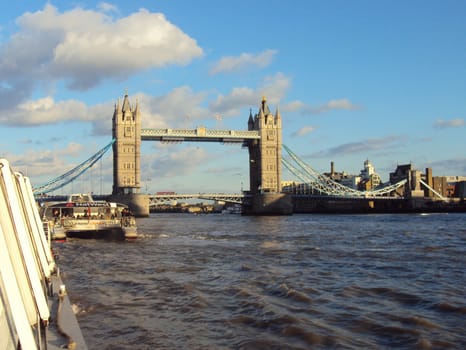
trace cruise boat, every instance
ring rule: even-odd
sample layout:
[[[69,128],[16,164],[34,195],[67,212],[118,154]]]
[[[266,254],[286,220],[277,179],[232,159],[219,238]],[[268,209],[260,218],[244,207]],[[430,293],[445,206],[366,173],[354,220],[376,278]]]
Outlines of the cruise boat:
[[[89,194],[73,194],[68,197],[67,202],[47,203],[41,208],[41,216],[51,229],[51,234],[53,239],[60,239],[60,236],[64,233],[66,237],[88,238],[119,238],[132,239],[137,238],[137,228],[134,216],[126,205],[119,203],[104,201],[97,201]]]
[[[22,349],[35,350],[44,349],[53,350],[66,349],[87,350],[87,346],[75,315],[67,293],[67,289],[60,276],[60,272],[51,249],[51,242],[47,240],[29,179],[20,173],[13,171],[6,159],[0,159],[0,225],[0,350],[13,350]]]

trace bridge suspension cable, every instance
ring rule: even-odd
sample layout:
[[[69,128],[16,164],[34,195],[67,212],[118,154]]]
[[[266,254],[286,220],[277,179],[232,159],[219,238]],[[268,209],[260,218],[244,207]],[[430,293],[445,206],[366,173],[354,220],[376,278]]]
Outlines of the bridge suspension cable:
[[[407,180],[403,180],[394,184],[392,184],[370,191],[360,191],[343,185],[335,181],[329,177],[321,174],[316,171],[300,159],[290,148],[283,144],[282,146],[299,167],[299,169],[282,157],[282,162],[285,167],[302,181],[308,184],[314,190],[321,194],[347,197],[351,196],[362,197],[375,197],[387,195],[403,185],[407,182]]]
[[[115,141],[115,139],[111,139],[113,140],[103,148],[86,160],[67,172],[40,186],[32,189],[34,194],[45,194],[61,188],[73,181],[94,165],[107,151],[111,148]]]

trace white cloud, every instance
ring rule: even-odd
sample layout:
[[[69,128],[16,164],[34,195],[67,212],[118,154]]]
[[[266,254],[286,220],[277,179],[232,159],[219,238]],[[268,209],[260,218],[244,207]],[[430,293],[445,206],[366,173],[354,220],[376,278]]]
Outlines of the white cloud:
[[[61,147],[55,150],[37,150],[32,148],[20,155],[9,154],[8,158],[11,164],[20,171],[22,171],[28,176],[32,178],[45,178],[49,180],[71,169],[77,165],[66,161],[67,158],[74,158],[84,153],[88,152],[82,144],[74,143],[70,143],[65,147]]]
[[[0,75],[3,81],[0,87],[0,103],[9,107],[27,97],[38,84],[53,84],[63,79],[71,89],[85,90],[95,86],[105,79],[121,79],[137,72],[155,67],[161,67],[172,64],[184,65],[203,55],[203,50],[197,45],[196,41],[170,22],[160,13],[152,13],[143,9],[126,17],[114,19],[105,13],[111,7],[102,5],[102,12],[77,8],[61,13],[53,6],[47,3],[41,11],[26,13],[17,19],[18,31],[0,47]],[[13,102],[9,101],[11,97],[16,98]]]
[[[434,126],[436,128],[442,129],[443,128],[453,128],[462,127],[466,124],[464,119],[458,118],[454,119],[446,120],[443,119],[439,119],[435,121]]]
[[[50,124],[69,121],[76,122],[92,122],[92,135],[111,135],[111,122],[117,100],[89,106],[80,101],[74,100],[56,101],[50,96],[35,100],[29,100],[20,104],[16,108],[0,115],[0,123],[11,126],[32,126]],[[195,93],[189,87],[185,86],[174,89],[164,96],[151,96],[141,93],[130,96],[130,102],[133,110],[137,103],[143,117],[142,122],[142,128],[185,127],[192,127],[197,120],[209,118],[210,112],[201,106],[207,97],[207,93]]]
[[[425,168],[429,167],[433,169],[438,175],[445,176],[450,176],[454,174],[466,174],[466,157],[458,157],[453,159],[448,159],[433,161],[426,162],[420,165],[421,168]],[[444,173],[439,173],[439,169]]]
[[[73,142],[71,142],[65,148],[61,149],[56,152],[57,156],[63,157],[64,156],[72,156],[74,157],[81,154],[85,147],[81,144]]]
[[[303,126],[298,130],[293,133],[292,136],[297,137],[301,137],[313,132],[317,129],[316,128],[312,126]]]
[[[282,73],[277,73],[276,75],[267,77],[263,81],[262,85],[255,89],[244,87],[238,87],[233,89],[229,95],[219,95],[216,101],[210,103],[209,108],[212,112],[224,116],[235,116],[239,114],[242,108],[254,106],[259,106],[261,96],[265,96],[269,104],[277,104],[285,95],[291,84],[291,80]]]
[[[200,165],[204,165],[211,160],[211,156],[202,148],[191,146],[183,148],[180,150],[174,150],[171,148],[166,149],[164,153],[159,152],[152,157],[151,167],[153,176],[158,177],[173,177],[191,175]]]
[[[87,121],[92,120],[92,116],[89,113],[87,106],[82,102],[75,100],[71,100],[55,102],[53,98],[49,96],[35,100],[29,100],[18,105],[17,108],[1,115],[0,116],[0,122],[3,124],[13,126],[30,126],[48,124],[64,121]]]
[[[117,13],[119,12],[117,6],[114,5],[106,2],[100,2],[97,6],[98,8],[104,12],[113,12]]]
[[[336,100],[332,100],[328,101],[325,105],[321,106],[320,105],[320,110],[324,112],[330,110],[338,109],[345,110],[351,110],[360,109],[360,107],[352,103],[347,99],[340,99]]]
[[[269,49],[255,55],[250,53],[243,53],[238,56],[229,56],[221,58],[210,71],[210,74],[227,73],[240,71],[252,67],[256,67],[263,68],[269,65],[278,51]]]
[[[246,87],[237,87],[232,89],[229,95],[219,95],[216,101],[209,103],[209,109],[214,112],[218,113],[223,116],[230,116],[235,115],[244,107],[253,105],[258,103],[258,97],[257,92],[250,88]]]
[[[101,79],[109,77],[124,77],[132,73],[152,67],[161,67],[171,64],[188,64],[192,59],[202,55],[202,50],[193,39],[189,37],[178,28],[167,21],[163,14],[154,14],[141,9],[139,12],[114,22],[108,23],[103,20],[100,26],[93,32],[82,31],[77,28],[67,31],[65,38],[55,48],[55,54],[53,64],[53,72],[61,77],[66,76],[70,81],[70,87],[78,89],[84,89],[97,85]]]
[[[378,138],[371,138],[355,142],[347,143],[318,152],[312,154],[311,157],[321,157],[326,158],[332,156],[356,154],[361,154],[368,155],[366,153],[380,150],[395,149],[399,148],[404,145],[405,137],[396,135],[391,135],[386,137]]]
[[[129,96],[131,106],[134,109],[137,103],[142,117],[142,128],[194,128],[198,120],[209,118],[209,111],[202,107],[207,95],[205,92],[195,93],[188,86],[183,86],[174,89],[164,96],[151,96],[143,93],[139,93]],[[111,104],[107,103],[94,106],[88,109],[93,123],[93,135],[109,135],[111,132],[111,120],[114,110],[114,106],[117,101]]]
[[[208,118],[209,112],[201,106],[207,96],[204,92],[197,93],[193,92],[189,87],[183,86],[172,90],[167,95],[161,96],[151,96],[144,94],[137,94],[130,99],[138,99],[143,117],[142,124],[142,128],[159,128],[168,127],[172,128],[187,127],[192,127],[192,124],[197,120]]]
[[[282,110],[285,112],[299,112],[304,115],[320,114],[329,112],[335,110],[359,110],[363,108],[359,105],[355,104],[346,98],[342,99],[336,99],[330,100],[323,104],[316,106],[305,104],[304,102],[297,100],[291,102],[283,106]]]
[[[286,104],[281,107],[283,111],[288,112],[298,112],[303,110],[307,108],[307,105],[302,102],[303,101],[296,100],[294,101],[292,101]]]

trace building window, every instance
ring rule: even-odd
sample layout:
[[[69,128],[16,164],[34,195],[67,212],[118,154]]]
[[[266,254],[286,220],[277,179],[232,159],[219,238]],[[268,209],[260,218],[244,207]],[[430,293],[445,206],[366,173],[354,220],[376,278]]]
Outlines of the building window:
[[[124,130],[125,130],[124,135],[125,137],[129,137],[133,136],[133,128],[130,126],[126,126]]]

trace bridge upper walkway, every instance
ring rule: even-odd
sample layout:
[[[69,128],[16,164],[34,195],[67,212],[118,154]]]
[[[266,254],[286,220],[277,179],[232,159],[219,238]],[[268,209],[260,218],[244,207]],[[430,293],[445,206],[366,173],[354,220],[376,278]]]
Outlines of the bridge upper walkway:
[[[141,140],[174,142],[189,141],[236,143],[241,143],[250,140],[255,140],[260,139],[258,131],[230,130],[222,130],[208,129],[204,127],[199,127],[195,129],[141,129]]]

